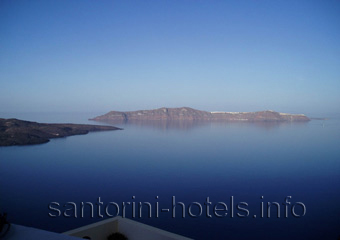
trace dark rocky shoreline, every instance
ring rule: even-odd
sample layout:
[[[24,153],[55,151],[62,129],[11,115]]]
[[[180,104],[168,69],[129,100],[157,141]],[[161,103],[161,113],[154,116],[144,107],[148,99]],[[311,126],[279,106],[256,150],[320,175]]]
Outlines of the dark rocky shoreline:
[[[49,142],[53,138],[58,138],[76,135],[86,134],[93,131],[99,131],[120,130],[120,128],[109,126],[90,125],[84,124],[51,124],[41,123],[26,121],[15,119],[6,119],[0,118],[0,146],[26,145],[39,144]]]

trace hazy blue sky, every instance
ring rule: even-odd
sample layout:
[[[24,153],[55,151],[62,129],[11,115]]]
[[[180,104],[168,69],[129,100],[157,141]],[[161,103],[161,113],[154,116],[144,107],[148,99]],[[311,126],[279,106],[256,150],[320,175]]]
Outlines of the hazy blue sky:
[[[189,106],[203,110],[252,111],[270,109],[285,112],[318,113],[340,112],[340,1],[207,1],[192,0],[116,1],[95,1],[45,0],[39,1],[1,0],[0,5],[0,112],[41,111],[96,111],[149,109],[165,106],[172,107]]]

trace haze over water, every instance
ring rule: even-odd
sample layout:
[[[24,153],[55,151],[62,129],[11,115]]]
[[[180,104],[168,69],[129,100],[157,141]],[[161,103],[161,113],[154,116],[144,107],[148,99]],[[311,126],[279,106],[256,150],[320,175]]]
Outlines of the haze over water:
[[[168,123],[132,124],[118,125],[123,131],[99,132],[53,140],[46,144],[30,146],[0,147],[0,175],[3,183],[0,189],[0,206],[8,213],[10,222],[60,232],[100,220],[99,218],[91,219],[86,209],[84,218],[49,217],[48,213],[55,213],[48,209],[50,202],[59,202],[61,211],[66,210],[61,206],[68,202],[74,202],[79,206],[80,202],[91,202],[95,204],[99,196],[104,204],[115,202],[121,206],[121,202],[150,202],[153,206],[157,200],[161,208],[168,208],[171,212],[160,212],[157,219],[153,207],[151,220],[145,210],[142,217],[133,219],[179,234],[197,239],[335,239],[339,236],[340,195],[339,191],[340,149],[340,122],[337,118],[326,121],[313,121],[306,123],[216,123],[180,124]],[[71,122],[100,124],[96,122],[87,122],[84,115],[41,114],[34,117],[22,114],[20,118],[45,122],[50,122],[56,119],[61,122]],[[191,202],[198,202],[204,207],[201,217],[193,218],[188,215],[187,208],[185,218],[181,218],[181,207],[176,205],[176,218],[172,218],[172,196],[175,196],[176,202],[184,202],[186,209]],[[301,201],[306,207],[306,216],[294,218],[289,210],[288,218],[284,218],[284,203],[286,196],[291,196],[291,205]],[[281,218],[276,218],[277,214],[274,205],[270,218],[260,216],[262,200],[266,206],[267,201],[281,203]],[[230,218],[230,196],[233,196],[235,205],[240,202],[248,202],[249,217],[239,218],[236,213],[246,214],[234,207],[234,217]],[[222,201],[228,205],[227,217],[219,218],[213,215],[213,205]],[[206,217],[206,207],[205,203],[207,196],[213,204],[210,210],[213,218]],[[132,218],[131,208],[127,208],[126,217]],[[303,209],[297,205],[296,213],[301,214]],[[192,212],[197,214],[199,209],[192,206]]]

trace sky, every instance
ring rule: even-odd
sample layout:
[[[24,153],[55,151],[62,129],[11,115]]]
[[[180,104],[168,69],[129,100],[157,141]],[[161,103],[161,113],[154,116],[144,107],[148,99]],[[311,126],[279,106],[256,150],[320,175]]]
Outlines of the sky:
[[[107,112],[111,110],[122,111],[186,106],[209,111],[246,111],[273,110],[281,112],[323,114],[340,113],[340,1],[288,1],[245,1],[157,0],[132,1],[128,0],[107,1],[45,0],[40,1],[2,0],[0,4],[0,112]]]

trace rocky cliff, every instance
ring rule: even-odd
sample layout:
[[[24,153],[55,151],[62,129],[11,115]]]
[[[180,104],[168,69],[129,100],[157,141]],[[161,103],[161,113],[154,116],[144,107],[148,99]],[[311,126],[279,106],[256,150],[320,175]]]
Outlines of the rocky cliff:
[[[198,110],[187,107],[177,108],[167,108],[163,107],[158,109],[150,110],[144,110],[124,112],[112,111],[104,115],[99,116],[89,120],[102,121],[135,121],[140,120],[144,121],[149,120],[207,120],[211,121],[215,120],[226,121],[309,121],[309,118],[302,114],[293,114],[281,113],[273,111],[245,112],[211,112]]]

